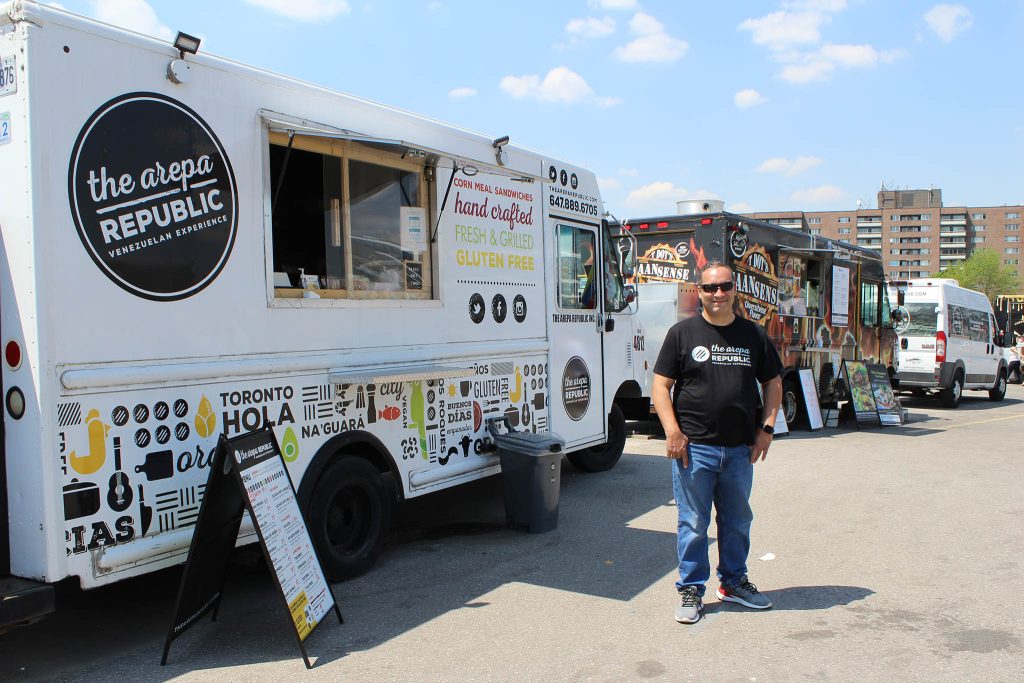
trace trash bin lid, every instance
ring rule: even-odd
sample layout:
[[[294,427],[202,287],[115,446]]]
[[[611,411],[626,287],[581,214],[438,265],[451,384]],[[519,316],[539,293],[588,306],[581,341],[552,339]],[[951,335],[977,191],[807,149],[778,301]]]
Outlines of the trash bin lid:
[[[561,437],[552,433],[534,433],[525,431],[500,434],[493,436],[497,448],[526,455],[532,455],[537,456],[561,452],[565,442]]]

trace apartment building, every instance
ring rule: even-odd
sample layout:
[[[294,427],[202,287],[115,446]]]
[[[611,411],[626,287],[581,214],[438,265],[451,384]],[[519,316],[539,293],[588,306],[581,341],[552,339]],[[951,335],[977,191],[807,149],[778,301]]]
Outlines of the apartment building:
[[[838,239],[876,250],[882,254],[889,279],[905,279],[929,276],[950,265],[965,259],[976,249],[990,249],[1000,254],[1003,264],[1015,268],[1024,282],[1024,269],[1021,260],[1021,226],[1024,222],[1024,205],[1012,205],[981,207],[943,206],[940,189],[914,190],[882,190],[877,195],[877,208],[848,211],[808,212],[797,211],[749,213],[750,217],[791,228]]]

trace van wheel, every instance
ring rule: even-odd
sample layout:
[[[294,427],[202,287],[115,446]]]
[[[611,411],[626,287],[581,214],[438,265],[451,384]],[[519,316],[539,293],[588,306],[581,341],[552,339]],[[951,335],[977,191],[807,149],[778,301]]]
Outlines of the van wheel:
[[[1007,374],[1005,370],[1000,370],[995,387],[989,390],[989,397],[991,401],[1002,401],[1005,396],[1007,384]]]
[[[381,553],[390,517],[390,503],[383,479],[375,467],[367,461],[356,457],[347,457],[336,461],[330,465],[317,482],[311,497],[308,510],[309,529],[320,559],[329,580],[338,581],[354,577],[366,572],[374,565]]]
[[[941,403],[943,407],[952,408],[957,408],[961,399],[963,388],[963,378],[960,370],[957,370],[954,375],[952,383],[950,387],[942,390],[940,394]]]
[[[781,405],[781,409],[788,425],[795,426],[799,417],[803,414],[801,403],[802,394],[799,385],[790,377],[783,381],[783,392]]]
[[[572,465],[579,470],[590,473],[606,471],[612,468],[619,460],[623,452],[626,438],[626,427],[623,413],[617,405],[613,405],[608,417],[608,440],[604,444],[570,453],[566,456]]]

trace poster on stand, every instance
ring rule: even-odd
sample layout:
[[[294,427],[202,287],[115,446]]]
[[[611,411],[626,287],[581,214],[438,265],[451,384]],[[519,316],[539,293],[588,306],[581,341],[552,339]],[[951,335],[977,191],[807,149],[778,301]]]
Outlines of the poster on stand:
[[[802,368],[798,372],[805,404],[806,412],[808,416],[810,430],[813,432],[824,428],[821,410],[818,398],[817,388],[814,380],[813,371],[809,368]]]
[[[885,367],[880,364],[867,364],[867,369],[871,384],[872,392],[875,402],[879,419],[882,425],[894,425],[898,426],[902,424],[900,404],[892,389],[889,376]]]
[[[842,366],[840,376],[844,378],[849,388],[857,424],[866,424],[879,425],[880,421],[872,389],[871,380],[864,361],[844,360]]]
[[[848,326],[849,304],[849,269],[843,266],[833,265],[832,270],[832,292],[831,325],[835,327],[844,327]]]

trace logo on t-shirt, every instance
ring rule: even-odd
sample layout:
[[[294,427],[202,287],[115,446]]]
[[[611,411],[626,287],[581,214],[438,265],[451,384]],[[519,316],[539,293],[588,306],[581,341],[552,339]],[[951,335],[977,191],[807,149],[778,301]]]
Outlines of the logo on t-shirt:
[[[694,348],[691,352],[691,356],[695,361],[699,362],[703,362],[707,360],[710,356],[710,352],[705,346],[699,346]]]

